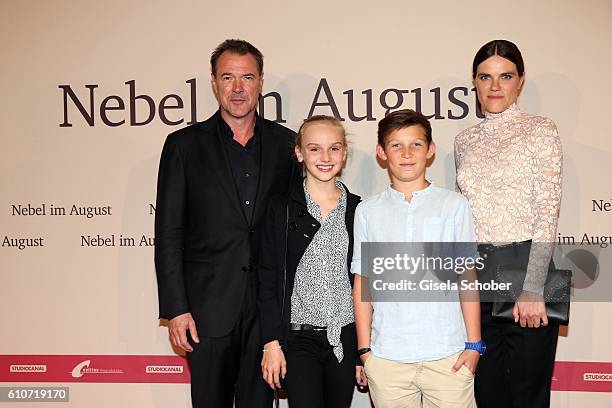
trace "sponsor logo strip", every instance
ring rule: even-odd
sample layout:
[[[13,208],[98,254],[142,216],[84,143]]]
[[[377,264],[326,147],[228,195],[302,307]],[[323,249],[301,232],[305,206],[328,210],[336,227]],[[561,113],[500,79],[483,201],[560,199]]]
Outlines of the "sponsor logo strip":
[[[557,361],[554,368],[552,383],[552,389],[556,391],[604,392],[612,392],[612,362],[579,362]]]
[[[26,383],[31,382],[60,382],[64,383],[77,382],[104,383],[190,383],[190,377],[186,359],[178,356],[139,355],[0,355],[0,382]]]
[[[189,383],[190,378],[186,358],[177,356],[141,355],[0,355],[0,382],[26,383],[31,382],[61,382],[65,383],[78,382],[107,383]],[[556,361],[552,382],[553,391],[612,392],[612,362],[578,362]]]

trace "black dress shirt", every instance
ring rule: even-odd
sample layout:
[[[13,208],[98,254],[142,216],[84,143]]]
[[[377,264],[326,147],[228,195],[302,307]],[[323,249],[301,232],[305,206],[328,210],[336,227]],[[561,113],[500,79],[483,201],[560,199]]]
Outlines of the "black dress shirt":
[[[241,201],[242,207],[247,220],[251,224],[258,186],[260,165],[261,161],[261,133],[259,124],[260,118],[256,114],[256,121],[253,135],[244,147],[235,140],[233,132],[219,114],[218,118],[224,147],[228,156],[234,180],[234,184],[236,188]]]

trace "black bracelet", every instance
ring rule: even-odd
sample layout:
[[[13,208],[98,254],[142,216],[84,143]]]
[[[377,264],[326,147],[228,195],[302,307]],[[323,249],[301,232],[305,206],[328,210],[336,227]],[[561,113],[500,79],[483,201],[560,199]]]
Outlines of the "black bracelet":
[[[359,349],[358,350],[357,352],[359,356],[363,355],[371,351],[371,348],[368,347]]]

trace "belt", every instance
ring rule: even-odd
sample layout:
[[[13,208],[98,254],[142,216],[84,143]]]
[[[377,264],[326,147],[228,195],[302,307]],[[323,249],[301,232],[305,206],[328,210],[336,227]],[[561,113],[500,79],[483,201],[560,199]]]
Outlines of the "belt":
[[[484,254],[492,254],[498,251],[510,250],[511,249],[517,250],[524,246],[531,245],[532,240],[525,240],[527,241],[514,242],[507,244],[500,245],[486,244],[479,244],[477,248],[479,253]]]
[[[299,324],[291,323],[290,326],[290,330],[295,331],[324,331],[328,329],[326,327],[310,325],[311,324]]]

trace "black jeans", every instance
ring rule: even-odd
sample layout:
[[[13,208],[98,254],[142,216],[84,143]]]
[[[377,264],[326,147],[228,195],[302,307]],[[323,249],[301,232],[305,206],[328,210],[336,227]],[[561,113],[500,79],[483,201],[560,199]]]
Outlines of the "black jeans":
[[[342,328],[341,339],[344,355],[343,360],[339,363],[327,339],[327,331],[290,331],[286,347],[287,371],[286,380],[289,403],[290,408],[348,408],[351,404],[355,383],[355,368],[357,360],[357,347],[355,325],[352,323]]]
[[[481,323],[482,337],[487,346],[486,354],[480,358],[475,377],[475,396],[478,408],[546,408],[550,406],[550,391],[559,327],[550,321],[547,327],[531,328],[523,328],[517,323],[509,321],[497,321],[492,318],[492,303],[483,303],[481,305]],[[529,245],[522,245],[518,251],[512,247],[497,249],[486,257],[485,267],[479,277],[486,281],[491,278],[492,270],[506,263],[516,263],[516,257],[529,257]],[[523,264],[527,264],[526,258]]]

